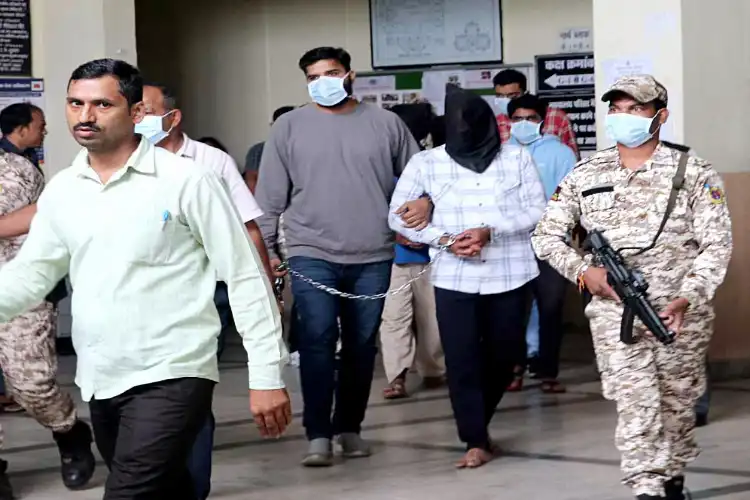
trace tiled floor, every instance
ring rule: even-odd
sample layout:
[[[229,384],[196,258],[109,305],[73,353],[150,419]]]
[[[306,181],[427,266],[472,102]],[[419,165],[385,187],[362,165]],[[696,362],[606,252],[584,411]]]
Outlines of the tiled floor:
[[[527,500],[624,500],[632,498],[619,483],[618,457],[613,445],[614,412],[611,404],[601,400],[591,367],[570,368],[564,373],[571,390],[567,395],[543,396],[533,387],[504,399],[492,424],[493,435],[506,452],[502,458],[477,471],[456,471],[452,464],[460,455],[446,391],[417,392],[413,399],[386,404],[379,396],[383,375],[376,381],[364,433],[374,443],[376,452],[371,458],[345,462],[324,470],[303,469],[297,464],[306,445],[298,417],[289,435],[275,442],[260,441],[248,414],[245,387],[246,376],[240,350],[233,350],[223,364],[222,383],[218,386],[214,407],[219,422],[214,457],[213,499],[313,500],[423,500],[490,499]],[[714,393],[711,424],[698,432],[704,453],[691,469],[687,479],[696,499],[750,500],[750,449],[747,445],[747,433],[750,422],[750,380],[719,384]],[[11,462],[11,477],[20,499],[101,499],[105,469],[101,463],[92,486],[88,491],[74,493],[65,491],[57,475],[57,455],[50,435],[26,416],[0,416],[6,431],[6,448],[1,455]],[[62,381],[77,394],[71,383],[72,358],[63,358]],[[296,374],[289,372],[296,411],[301,408]],[[81,414],[87,417],[86,407],[81,405]]]

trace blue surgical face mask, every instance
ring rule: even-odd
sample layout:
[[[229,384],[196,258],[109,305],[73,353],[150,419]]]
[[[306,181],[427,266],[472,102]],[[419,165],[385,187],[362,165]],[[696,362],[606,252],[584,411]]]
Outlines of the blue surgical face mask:
[[[508,106],[511,100],[510,98],[497,96],[499,97],[495,97],[494,104],[495,102],[495,111],[503,115],[507,115],[508,110]]]
[[[651,130],[652,125],[658,116],[658,112],[653,118],[644,117],[627,113],[615,113],[606,115],[606,130],[608,137],[618,143],[629,148],[635,148],[641,146],[652,138],[658,128],[653,133]]]
[[[312,100],[321,106],[328,107],[336,106],[348,98],[349,94],[345,87],[346,78],[348,77],[348,73],[342,77],[322,76],[315,80],[308,83],[308,91]]]
[[[529,144],[541,138],[541,129],[542,123],[535,123],[528,120],[524,120],[512,123],[510,131],[512,136],[516,138],[521,144]]]
[[[152,143],[152,144],[157,145],[167,137],[173,128],[172,125],[166,132],[163,128],[163,119],[173,113],[175,111],[173,110],[161,116],[151,115],[144,116],[143,120],[135,125],[135,133],[140,134]]]

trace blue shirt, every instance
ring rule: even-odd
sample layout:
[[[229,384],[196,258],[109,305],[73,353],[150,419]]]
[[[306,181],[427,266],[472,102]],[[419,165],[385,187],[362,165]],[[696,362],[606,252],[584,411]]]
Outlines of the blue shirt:
[[[425,245],[419,249],[415,249],[404,246],[405,245],[395,244],[395,251],[394,264],[426,264],[430,262],[429,251],[429,246]]]
[[[402,265],[405,264],[425,264],[430,262],[429,252],[429,248],[426,244],[422,248],[415,249],[399,244],[395,244],[395,250],[394,263]],[[396,176],[396,182],[399,180]]]
[[[576,156],[572,149],[561,142],[557,136],[549,134],[545,134],[539,139],[529,144],[523,146],[527,148],[536,164],[539,175],[544,187],[546,198],[550,199],[561,182],[573,168],[577,162]],[[511,136],[509,143],[520,145],[516,138]]]

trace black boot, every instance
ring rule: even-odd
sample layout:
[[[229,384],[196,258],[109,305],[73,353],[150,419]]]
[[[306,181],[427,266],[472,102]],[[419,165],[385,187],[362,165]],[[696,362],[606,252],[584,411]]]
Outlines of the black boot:
[[[8,462],[4,460],[0,459],[0,500],[14,500],[13,492],[8,476],[7,477]]]
[[[92,436],[91,429],[85,422],[78,420],[70,431],[63,433],[52,433],[58,446],[61,459],[61,474],[64,485],[69,489],[73,490],[82,488],[87,484],[93,475],[95,468],[95,458],[91,450]]]
[[[667,500],[690,500],[691,498],[690,494],[687,491],[684,486],[684,476],[678,476],[671,479],[665,483],[665,492]]]
[[[643,494],[637,496],[637,500],[660,500],[664,498],[660,496],[655,496]]]

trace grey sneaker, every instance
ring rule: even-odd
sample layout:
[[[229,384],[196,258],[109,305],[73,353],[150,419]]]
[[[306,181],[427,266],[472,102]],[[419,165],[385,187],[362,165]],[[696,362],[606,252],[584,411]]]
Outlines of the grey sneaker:
[[[304,467],[329,467],[333,465],[333,456],[331,439],[323,438],[318,438],[310,441],[308,451],[301,463]]]
[[[342,453],[345,458],[361,458],[368,457],[372,454],[370,446],[361,438],[359,434],[353,433],[344,433],[339,436],[338,441],[339,444],[342,448]]]

